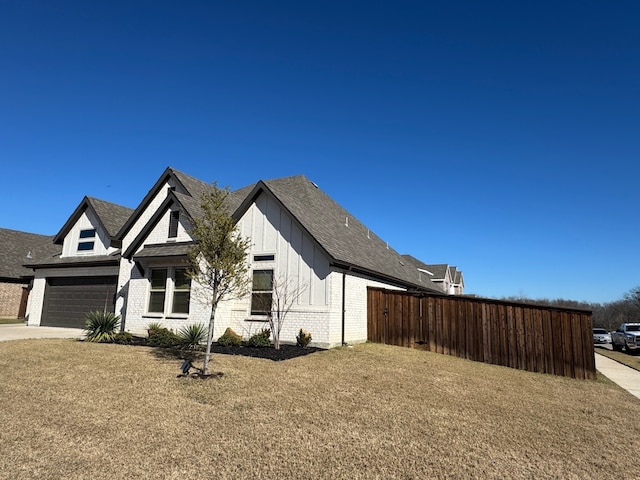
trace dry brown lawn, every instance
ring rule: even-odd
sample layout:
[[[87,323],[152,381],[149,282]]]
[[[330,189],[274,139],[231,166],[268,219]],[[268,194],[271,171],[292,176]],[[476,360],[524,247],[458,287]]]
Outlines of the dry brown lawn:
[[[224,373],[222,379],[198,380],[178,377],[180,360],[163,357],[151,348],[86,343],[70,340],[27,340],[0,343],[0,479],[69,479],[346,478],[350,479],[437,478],[637,478],[635,463],[620,462],[620,452],[640,452],[640,400],[600,377],[598,381],[575,380],[514,370],[421,351],[370,344],[341,348],[281,362],[236,356],[214,355],[213,368]],[[625,431],[613,427],[623,421]]]

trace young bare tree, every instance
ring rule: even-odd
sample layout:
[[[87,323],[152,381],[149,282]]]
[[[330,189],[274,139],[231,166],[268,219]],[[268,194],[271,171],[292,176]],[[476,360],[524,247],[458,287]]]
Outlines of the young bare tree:
[[[248,274],[249,266],[247,262],[250,240],[240,236],[235,222],[226,207],[226,200],[229,194],[229,187],[219,188],[214,181],[209,192],[203,194],[200,203],[202,214],[192,220],[193,226],[190,232],[196,243],[189,253],[191,279],[206,287],[206,302],[211,305],[211,312],[207,335],[207,343],[203,369],[203,374],[208,374],[216,312],[219,304],[223,299],[240,298],[245,297],[249,292],[250,280]]]
[[[272,286],[271,305],[267,309],[267,315],[274,343],[274,349],[280,350],[280,333],[288,315],[295,304],[307,289],[307,284],[299,284],[297,277],[277,276],[272,279]]]

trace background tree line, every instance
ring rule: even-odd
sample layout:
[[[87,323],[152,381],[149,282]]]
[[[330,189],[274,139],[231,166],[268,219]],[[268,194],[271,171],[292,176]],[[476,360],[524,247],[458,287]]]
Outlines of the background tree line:
[[[539,305],[584,309],[592,311],[593,326],[605,328],[609,331],[615,330],[621,323],[636,322],[640,322],[640,286],[632,289],[623,295],[620,300],[607,303],[593,303],[562,299],[530,299],[522,297],[503,297],[501,300],[523,302]]]

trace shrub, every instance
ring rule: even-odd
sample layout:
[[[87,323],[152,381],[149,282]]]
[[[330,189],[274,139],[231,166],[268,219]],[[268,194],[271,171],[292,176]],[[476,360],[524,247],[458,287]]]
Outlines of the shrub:
[[[207,335],[208,331],[204,324],[200,323],[198,324],[194,324],[182,327],[179,332],[183,345],[184,346],[191,349],[195,349],[197,347],[206,340]]]
[[[120,317],[111,312],[99,311],[91,311],[86,315],[85,330],[86,340],[90,342],[111,342],[113,338],[120,326]]]
[[[312,339],[311,333],[303,329],[300,329],[299,333],[296,338],[297,347],[298,346],[303,348],[305,347],[309,344]]]
[[[177,346],[182,344],[182,340],[180,336],[177,335],[173,332],[166,328],[161,328],[156,330],[152,330],[147,340],[147,345],[154,347],[168,348]]]
[[[128,345],[133,343],[133,336],[130,332],[122,331],[124,332],[119,332],[114,335],[112,341],[117,344],[123,344]]]
[[[271,331],[268,329],[262,329],[261,331],[251,336],[246,344],[250,347],[269,347],[271,344],[270,339]]]
[[[147,329],[148,335],[150,335],[154,332],[160,330],[164,328],[162,324],[159,322],[152,322],[148,324]]]
[[[225,346],[239,346],[242,341],[242,337],[230,328],[228,327],[225,331],[223,335],[218,339],[218,344]]]

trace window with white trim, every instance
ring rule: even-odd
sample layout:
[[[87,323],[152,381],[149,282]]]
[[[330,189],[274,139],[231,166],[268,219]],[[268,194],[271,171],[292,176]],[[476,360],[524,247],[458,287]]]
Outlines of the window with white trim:
[[[171,313],[188,314],[189,310],[190,297],[191,279],[188,275],[186,268],[175,268],[173,280],[174,283]]]
[[[149,292],[148,313],[185,315],[189,313],[191,281],[186,268],[182,267],[166,267],[162,268],[150,268],[149,285],[150,290]]]
[[[148,313],[164,313],[168,272],[167,267],[162,269],[151,269],[150,278],[150,289],[148,309]]]

